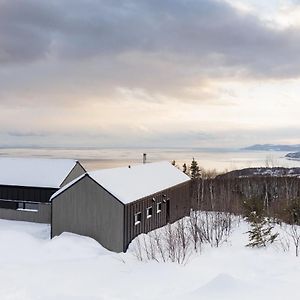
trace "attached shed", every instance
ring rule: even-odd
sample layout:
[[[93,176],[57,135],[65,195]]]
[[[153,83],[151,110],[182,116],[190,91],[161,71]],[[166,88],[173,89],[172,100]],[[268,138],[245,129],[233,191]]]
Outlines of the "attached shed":
[[[86,172],[79,162],[75,160],[63,159],[27,158],[22,158],[0,157],[0,218],[44,223],[50,223],[51,219],[51,208],[50,197],[62,187]]]
[[[129,244],[137,235],[148,232],[188,215],[191,206],[190,199],[190,178],[168,162],[160,162],[158,163],[150,163],[123,168],[105,169],[87,173],[62,188],[51,197],[52,205],[52,237],[59,235],[63,232],[69,232],[89,236],[95,239],[108,249],[117,252],[125,252]]]

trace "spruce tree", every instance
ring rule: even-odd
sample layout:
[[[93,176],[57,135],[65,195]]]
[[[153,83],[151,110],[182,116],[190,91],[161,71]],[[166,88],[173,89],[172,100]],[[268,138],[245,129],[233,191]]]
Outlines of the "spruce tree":
[[[183,173],[187,174],[187,168],[186,163],[184,163],[182,169],[183,167]]]
[[[250,230],[247,232],[249,236],[249,243],[245,246],[250,247],[259,247],[257,248],[265,247],[269,244],[271,244],[275,241],[278,236],[278,233],[273,233],[274,226],[271,223],[269,219],[265,217],[266,215],[262,200],[257,198],[250,198],[246,200],[245,199],[244,203],[244,212],[246,220],[250,223]]]
[[[194,179],[196,179],[200,177],[200,171],[197,161],[193,158],[190,169],[191,178]]]
[[[271,244],[275,241],[278,236],[278,233],[273,233],[274,226],[265,218],[261,218],[259,217],[258,216],[257,221],[253,221],[250,226],[251,226],[251,229],[247,232],[249,235],[249,243],[245,246],[254,248],[256,247],[258,248],[265,247],[269,244]],[[253,216],[253,220],[257,217]],[[255,212],[252,213],[255,214]]]

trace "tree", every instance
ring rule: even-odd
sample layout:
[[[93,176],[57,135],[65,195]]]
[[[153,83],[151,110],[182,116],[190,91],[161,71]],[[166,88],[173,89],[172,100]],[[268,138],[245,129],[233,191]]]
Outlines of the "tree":
[[[249,243],[245,246],[250,247],[265,247],[269,244],[271,244],[275,241],[279,234],[277,233],[273,233],[274,226],[271,223],[268,218],[265,217],[265,210],[263,201],[257,198],[248,198],[244,203],[244,214],[246,219],[250,224],[251,229],[247,232],[249,236]]]
[[[194,179],[196,179],[200,177],[200,169],[196,160],[193,158],[190,169],[191,178]]]
[[[247,232],[249,235],[249,243],[245,246],[254,248],[255,247],[262,248],[260,247],[265,247],[269,244],[271,244],[275,241],[279,234],[277,233],[273,233],[274,226],[272,226],[270,222],[266,219],[264,218],[262,219],[258,218],[257,221],[252,222],[250,226],[251,226],[251,229]]]
[[[184,163],[182,169],[183,167],[183,173],[187,174],[187,167],[186,163]]]
[[[299,256],[300,240],[300,199],[296,198],[298,199],[293,199],[286,209],[285,210],[287,214],[287,222],[291,224],[285,230],[287,233],[291,238],[294,244],[295,248],[295,253],[297,257]]]
[[[298,225],[294,224],[290,225],[289,224],[285,231],[291,238],[294,244],[295,248],[295,254],[297,258],[299,256],[300,238],[300,227]]]

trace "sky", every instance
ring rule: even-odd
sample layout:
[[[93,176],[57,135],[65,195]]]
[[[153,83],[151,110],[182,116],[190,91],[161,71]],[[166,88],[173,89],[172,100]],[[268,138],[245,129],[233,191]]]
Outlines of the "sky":
[[[21,146],[140,147],[240,147],[260,143],[300,144],[300,0],[121,0],[0,0],[0,146]]]

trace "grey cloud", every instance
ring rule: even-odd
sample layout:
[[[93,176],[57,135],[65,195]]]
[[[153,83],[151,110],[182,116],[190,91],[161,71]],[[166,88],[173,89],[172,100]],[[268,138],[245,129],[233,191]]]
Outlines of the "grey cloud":
[[[17,137],[47,137],[52,134],[48,133],[40,132],[33,132],[23,131],[17,130],[19,131],[10,131],[6,133],[8,136]]]
[[[243,129],[220,131],[215,130],[207,131],[188,130],[180,129],[175,132],[154,132],[149,135],[141,131],[125,129],[120,126],[114,130],[104,129],[93,132],[83,129],[79,129],[75,131],[69,131],[63,130],[60,132],[30,132],[18,130],[14,132],[10,131],[1,131],[0,136],[4,142],[3,145],[10,144],[28,146],[32,145],[47,146],[65,146],[104,147],[106,146],[131,147],[221,147],[225,148],[232,147],[245,147],[254,144],[276,143],[277,144],[290,144],[289,139],[294,139],[299,133],[299,128],[295,127],[291,128],[287,128],[263,130],[259,129],[255,130],[247,130]]]
[[[29,1],[15,0],[0,0],[0,64],[11,63],[28,62],[39,59],[44,58],[50,48],[52,41],[52,30],[57,24],[60,12],[46,2],[27,0]]]
[[[75,105],[89,98],[99,101],[112,101],[120,96],[115,94],[116,87],[140,88],[151,94],[155,100],[155,94],[171,96],[183,101],[192,100],[215,103],[220,91],[207,89],[206,80],[231,77],[239,78],[248,76],[270,78],[296,77],[300,75],[300,29],[294,28],[283,30],[276,30],[269,27],[254,15],[243,14],[222,1],[212,0],[129,0],[119,1],[97,0],[56,0],[50,1],[28,0],[0,0],[0,104],[8,106],[35,106]],[[185,87],[195,86],[198,94],[190,94]]]
[[[212,64],[217,64],[216,73],[221,66],[230,67],[235,66],[240,71],[257,73],[263,75],[267,74],[277,76],[291,76],[298,75],[300,62],[298,55],[300,48],[300,29],[288,29],[284,31],[272,29],[253,15],[242,14],[224,2],[211,0],[172,0],[109,1],[102,0],[96,1],[62,0],[49,2],[33,0],[13,0],[5,1],[1,0],[0,5],[0,62],[32,61],[50,56],[65,60],[88,59],[98,57],[110,59],[128,52],[139,52],[147,54],[157,54],[157,59],[162,61],[169,60],[174,64],[189,66],[193,73],[209,71]],[[238,70],[232,69],[233,74]]]

